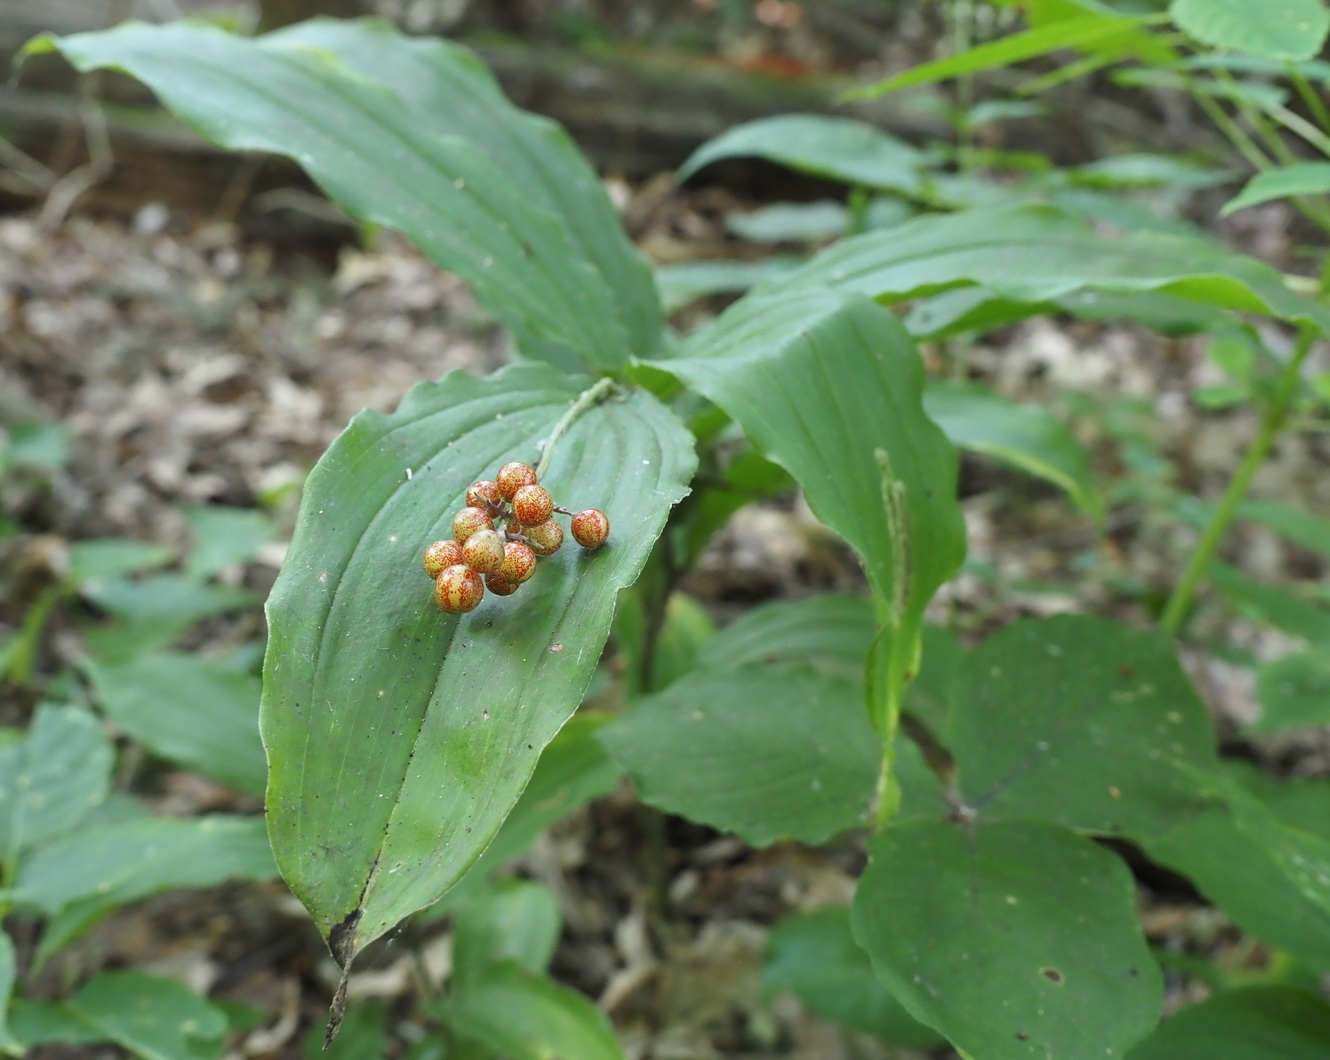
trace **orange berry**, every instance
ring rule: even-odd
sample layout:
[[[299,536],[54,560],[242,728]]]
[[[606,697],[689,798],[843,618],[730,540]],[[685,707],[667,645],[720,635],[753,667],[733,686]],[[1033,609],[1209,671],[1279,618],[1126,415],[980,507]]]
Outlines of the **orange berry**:
[[[528,485],[519,489],[512,498],[513,512],[522,526],[537,526],[549,520],[553,513],[553,501],[549,492],[539,485]]]
[[[604,544],[608,538],[610,530],[609,520],[602,511],[595,509],[588,509],[575,514],[571,521],[571,531],[575,540],[585,548],[597,548]]]
[[[446,612],[454,614],[464,613],[473,610],[481,603],[484,593],[484,586],[480,575],[466,565],[458,564],[449,567],[442,571],[435,582],[435,600],[439,607]]]
[[[462,548],[464,564],[480,574],[494,573],[502,566],[505,556],[505,544],[503,536],[493,529],[482,529],[469,536]]]
[[[463,550],[461,544],[454,540],[441,540],[430,544],[425,551],[423,562],[425,572],[432,578],[437,578],[444,568],[461,563]]]
[[[517,584],[523,583],[534,574],[537,563],[537,556],[532,547],[522,542],[510,542],[505,545],[505,553],[503,562],[498,573],[504,580]]]
[[[499,596],[507,596],[516,592],[520,587],[518,583],[505,578],[500,573],[491,573],[485,577],[485,583],[489,591]]]
[[[493,505],[497,507],[503,500],[496,482],[488,480],[480,480],[473,483],[466,492],[466,501],[469,506],[485,509],[487,505]]]
[[[538,480],[535,470],[529,465],[519,462],[511,462],[501,467],[496,476],[496,483],[501,496],[504,500],[512,500],[517,491],[523,487],[536,484]]]
[[[533,551],[539,556],[549,556],[556,552],[563,545],[564,532],[557,522],[551,518],[541,524],[531,527],[524,527],[522,533],[527,539]]]
[[[489,514],[481,508],[473,507],[467,507],[460,510],[455,516],[452,523],[453,538],[459,543],[463,543],[473,534],[479,530],[486,529],[493,530],[493,522]]]

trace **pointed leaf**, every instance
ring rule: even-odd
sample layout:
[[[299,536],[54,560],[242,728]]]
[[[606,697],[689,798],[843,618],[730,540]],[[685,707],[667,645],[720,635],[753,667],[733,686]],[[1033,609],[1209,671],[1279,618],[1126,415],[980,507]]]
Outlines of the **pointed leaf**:
[[[525,365],[481,381],[459,372],[411,391],[393,415],[363,412],[325,454],[307,481],[297,531],[268,605],[270,634],[260,723],[270,760],[269,823],[279,867],[326,935],[345,922],[337,946],[344,961],[409,913],[435,902],[481,853],[517,800],[541,752],[576,707],[606,640],[617,591],[635,579],[671,507],[685,492],[696,462],[690,438],[674,416],[645,391],[612,398],[587,410],[563,436],[544,481],[561,503],[604,509],[614,529],[608,546],[590,554],[570,545],[545,561],[515,599],[488,597],[479,609],[459,619],[439,612],[420,564],[425,545],[446,535],[468,485],[511,460],[536,461],[540,445],[576,398],[578,384],[543,366]]]
[[[1258,173],[1250,179],[1239,194],[1224,205],[1220,212],[1223,217],[1236,211],[1265,202],[1287,197],[1320,194],[1330,191],[1330,163],[1308,163],[1297,163]]]
[[[509,326],[523,351],[567,365],[621,366],[631,351],[648,354],[659,342],[658,313],[648,275],[616,229],[593,175],[557,131],[510,108],[472,54],[454,45],[406,39],[378,22],[342,26],[319,23],[255,39],[241,38],[201,24],[125,24],[111,30],[46,40],[36,48],[56,48],[81,71],[113,66],[145,82],[171,110],[209,139],[228,148],[271,152],[296,159],[334,200],[356,218],[401,229],[440,265],[466,278],[480,299]]]
[[[100,975],[86,983],[64,1006],[77,1017],[142,1060],[215,1060],[220,1054],[228,1023],[224,1012],[175,981],[131,971],[118,971]]]
[[[1176,1013],[1129,1053],[1129,1060],[1261,1060],[1320,1060],[1330,1054],[1330,1007],[1318,997],[1292,987],[1277,985],[1261,985],[1226,991]]]
[[[1229,597],[1243,609],[1279,628],[1316,644],[1330,644],[1330,611],[1287,589],[1262,583],[1248,576],[1240,570],[1218,560],[1212,560],[1205,573],[1213,585]]]
[[[1239,506],[1237,512],[1238,518],[1253,521],[1271,529],[1304,548],[1317,552],[1330,559],[1330,520],[1303,511],[1291,505],[1275,500],[1247,498]]]
[[[893,825],[870,843],[870,865],[860,881],[853,905],[853,930],[887,988],[915,1018],[937,1029],[964,1054],[985,1060],[1027,1060],[1031,1057],[1117,1058],[1158,1021],[1163,981],[1136,923],[1134,882],[1125,865],[1107,850],[1086,839],[1042,823],[975,824],[916,822]]]
[[[1169,10],[1174,22],[1183,30],[1201,43],[1267,59],[1299,61],[1313,59],[1320,51],[1330,27],[1330,14],[1321,0],[1265,0],[1258,5],[1246,0],[1173,0]]]

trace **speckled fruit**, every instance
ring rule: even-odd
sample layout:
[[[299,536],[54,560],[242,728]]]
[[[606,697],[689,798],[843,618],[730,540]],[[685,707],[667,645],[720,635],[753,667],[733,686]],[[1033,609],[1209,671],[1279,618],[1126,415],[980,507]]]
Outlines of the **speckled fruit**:
[[[426,548],[424,555],[423,564],[425,572],[432,578],[436,578],[447,567],[461,563],[463,551],[461,544],[454,540],[441,540],[433,543]]]
[[[435,600],[439,607],[446,612],[456,614],[468,612],[475,609],[482,601],[484,593],[484,585],[480,575],[466,565],[458,564],[444,569],[435,581]]]
[[[522,486],[512,497],[513,512],[521,526],[537,526],[549,520],[553,513],[553,501],[549,492],[539,485]]]
[[[485,579],[486,586],[490,592],[498,596],[507,596],[516,592],[519,587],[519,583],[510,580],[497,573],[490,573]]]
[[[598,548],[607,541],[610,531],[609,519],[602,511],[595,509],[588,509],[575,514],[571,521],[571,531],[575,540],[584,548]]]
[[[496,482],[488,480],[480,480],[472,484],[468,489],[466,495],[466,501],[469,506],[484,509],[487,504],[497,506],[501,503],[503,499]]]
[[[503,536],[496,531],[482,529],[468,537],[463,547],[463,563],[478,573],[487,574],[497,572],[503,563],[505,556],[505,542]]]
[[[504,580],[517,584],[523,583],[534,574],[537,563],[537,555],[530,545],[520,542],[510,542],[505,545],[505,553],[503,562],[498,573]]]
[[[512,500],[517,491],[523,487],[536,484],[538,480],[535,470],[527,464],[519,462],[512,462],[502,466],[496,476],[496,481],[501,497],[506,500]]]
[[[453,519],[452,525],[453,537],[458,543],[464,543],[471,535],[480,530],[493,530],[493,522],[489,514],[481,508],[467,507],[460,510]]]
[[[539,556],[549,556],[556,552],[563,545],[564,532],[557,522],[551,518],[537,526],[523,528],[522,533],[528,540],[533,551]]]

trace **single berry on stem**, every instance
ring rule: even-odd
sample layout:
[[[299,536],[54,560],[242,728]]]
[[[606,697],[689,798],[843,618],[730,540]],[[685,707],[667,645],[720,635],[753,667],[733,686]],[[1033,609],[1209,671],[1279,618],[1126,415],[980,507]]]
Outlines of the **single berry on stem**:
[[[445,568],[435,581],[435,601],[443,611],[454,614],[464,613],[473,610],[481,603],[484,593],[484,585],[480,575],[466,565],[458,564]]]
[[[538,480],[535,470],[529,465],[519,462],[511,462],[502,466],[496,476],[496,483],[501,496],[504,500],[512,500],[517,491],[525,486],[535,485]]]
[[[507,596],[517,592],[520,584],[504,577],[499,573],[491,573],[485,577],[486,588],[497,596]]]
[[[517,584],[523,583],[534,574],[537,563],[536,553],[531,546],[522,542],[510,541],[504,547],[504,559],[498,573],[504,580]]]
[[[557,522],[551,518],[545,522],[536,526],[523,528],[523,533],[534,552],[539,556],[549,556],[556,552],[563,545],[564,532]]]
[[[466,492],[466,499],[467,505],[486,510],[489,506],[498,507],[502,502],[503,498],[496,482],[488,480],[480,480],[473,483]]]
[[[575,540],[584,547],[590,549],[602,546],[608,538],[610,531],[609,518],[599,509],[588,509],[574,515],[571,522],[571,531]]]
[[[454,517],[452,524],[453,537],[458,543],[463,543],[474,533],[483,529],[493,530],[493,521],[487,511],[477,507],[467,507],[460,510]]]
[[[468,537],[462,548],[463,557],[462,562],[476,572],[483,574],[495,573],[502,565],[505,557],[505,544],[503,536],[493,529],[481,529]]]
[[[423,564],[425,572],[432,578],[437,578],[444,568],[463,562],[462,556],[463,552],[462,545],[454,540],[442,540],[434,542],[427,547],[424,554]]]
[[[539,485],[529,485],[519,489],[512,498],[513,512],[521,526],[537,526],[549,520],[553,512],[553,501],[549,492]]]

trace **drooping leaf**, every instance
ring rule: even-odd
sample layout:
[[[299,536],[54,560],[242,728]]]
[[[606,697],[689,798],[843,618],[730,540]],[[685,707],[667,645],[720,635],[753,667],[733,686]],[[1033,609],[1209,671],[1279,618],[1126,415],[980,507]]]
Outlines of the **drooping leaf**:
[[[1330,29],[1330,14],[1321,0],[1266,0],[1257,6],[1246,0],[1172,0],[1169,10],[1174,21],[1182,30],[1201,43],[1266,59],[1299,61],[1311,59],[1318,55]]]
[[[698,665],[715,668],[779,664],[802,664],[854,682],[862,681],[865,661],[876,633],[873,603],[868,597],[843,594],[824,594],[800,600],[769,603],[747,611],[711,638],[699,654]]]
[[[449,1024],[457,1035],[480,1042],[489,1049],[513,1060],[551,1060],[556,1057],[575,1057],[579,1060],[623,1060],[623,1053],[606,1017],[584,996],[512,961],[491,966],[476,982],[450,996],[443,1008]]]
[[[560,503],[604,509],[614,529],[608,546],[590,553],[570,545],[546,560],[514,599],[487,598],[479,609],[459,619],[438,612],[419,560],[426,544],[445,535],[468,485],[513,459],[535,462],[539,444],[569,409],[580,385],[543,366],[522,365],[483,381],[456,372],[439,383],[415,387],[392,416],[363,412],[325,454],[307,481],[299,523],[286,562],[267,604],[270,628],[261,723],[270,764],[269,823],[278,865],[325,935],[345,923],[336,945],[343,961],[409,913],[435,902],[469,867],[493,837],[529,779],[542,750],[574,710],[601,653],[618,589],[633,582],[670,508],[685,492],[696,460],[687,431],[653,398],[641,390],[591,406],[563,435],[544,481]]]
[[[791,114],[765,118],[737,125],[697,148],[678,171],[678,178],[683,181],[704,167],[722,159],[741,157],[760,157],[801,172],[854,185],[912,194],[920,189],[919,168],[924,160],[916,148],[868,123],[850,118],[803,114]]]
[[[186,576],[200,580],[212,576],[230,565],[250,558],[259,547],[273,538],[274,530],[271,520],[261,511],[215,505],[186,507],[183,513],[190,529],[192,545],[185,567]]]
[[[1300,727],[1330,723],[1330,649],[1321,648],[1289,655],[1262,666],[1258,672],[1257,690],[1262,716],[1249,729],[1256,733],[1272,733]]]
[[[1238,569],[1215,559],[1207,568],[1206,573],[1210,581],[1242,609],[1279,628],[1316,644],[1330,644],[1330,611],[1287,589],[1262,583],[1248,576]]]
[[[0,856],[13,867],[14,859],[37,843],[49,843],[69,831],[106,798],[115,753],[92,714],[82,708],[46,704],[39,707],[29,731],[20,739],[0,743]]]
[[[791,990],[812,1011],[843,1026],[879,1037],[887,1042],[923,1050],[935,1049],[944,1043],[940,1035],[917,1021],[888,993],[874,972],[868,954],[856,943],[851,931],[849,908],[830,907],[813,912],[787,917],[776,925],[769,937],[762,979],[764,993]]]
[[[859,883],[853,907],[853,931],[889,992],[917,1019],[938,1030],[964,1054],[985,1060],[1027,1060],[1031,1057],[1122,1057],[1128,1046],[1148,1032],[1158,1019],[1162,998],[1161,975],[1141,935],[1135,911],[1135,885],[1125,865],[1103,847],[1051,825],[1031,822],[962,825],[915,821],[893,825],[870,843],[870,865]]]
[[[1002,819],[1035,817],[1088,832],[1142,836],[1161,834],[1211,801],[1174,762],[1179,760],[1207,768],[1215,764],[1214,739],[1208,714],[1178,662],[1172,642],[1163,633],[1139,631],[1119,622],[1082,615],[1013,622],[970,652],[954,699],[945,742],[955,755],[963,798],[984,818]]]
[[[659,313],[645,268],[622,235],[602,187],[561,131],[510,106],[470,51],[441,41],[411,40],[378,21],[344,24],[323,21],[249,40],[198,24],[145,25],[131,22],[111,30],[42,41],[36,48],[56,48],[80,70],[115,66],[147,84],[168,107],[207,138],[228,148],[271,152],[296,159],[337,203],[356,219],[400,228],[442,266],[466,278],[479,298],[507,324],[524,352],[566,365],[623,365],[629,353],[650,354],[660,342]]]
[[[544,973],[547,969],[561,930],[562,920],[556,896],[545,884],[530,880],[510,878],[481,891],[458,908],[454,916],[453,975],[456,989],[463,990],[476,981],[493,965],[512,960],[532,973]]]
[[[1244,186],[1241,192],[1222,207],[1220,216],[1226,216],[1238,210],[1276,199],[1305,195],[1322,194],[1330,190],[1330,163],[1303,162],[1288,165],[1256,174]]]
[[[122,729],[161,757],[214,777],[250,794],[263,795],[266,779],[266,761],[259,736],[258,717],[261,682],[255,677],[191,653],[154,651],[119,662],[90,664],[88,670],[102,708]]]
[[[924,409],[956,446],[986,455],[1049,481],[1066,491],[1074,502],[1085,511],[1097,515],[1103,509],[1092,479],[1088,454],[1072,432],[1043,407],[1036,405],[1017,405],[978,385],[947,381],[930,381],[924,392]]]
[[[1287,985],[1257,985],[1222,992],[1197,1005],[1186,1007],[1165,1021],[1155,1032],[1129,1052],[1128,1060],[1251,1060],[1318,1060],[1330,1054],[1330,1007],[1320,998]]]
[[[116,971],[100,975],[86,983],[66,1002],[65,1007],[83,1022],[143,1060],[214,1060],[221,1055],[222,1041],[228,1027],[225,1013],[176,981],[131,971]]]
[[[1305,512],[1291,505],[1276,500],[1247,498],[1238,506],[1237,517],[1255,522],[1275,531],[1296,544],[1330,558],[1330,520]]]

